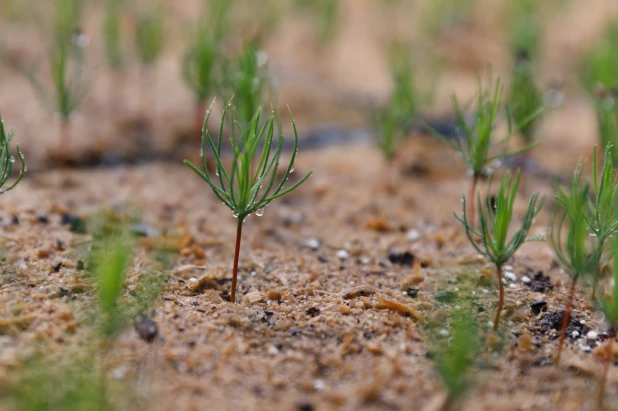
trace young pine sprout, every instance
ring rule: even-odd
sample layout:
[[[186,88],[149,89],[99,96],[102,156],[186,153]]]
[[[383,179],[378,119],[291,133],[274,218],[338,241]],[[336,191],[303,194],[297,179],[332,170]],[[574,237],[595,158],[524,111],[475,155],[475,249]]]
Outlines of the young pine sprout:
[[[463,196],[463,217],[455,216],[464,226],[468,239],[478,253],[482,255],[495,265],[499,288],[499,300],[494,322],[494,330],[498,329],[501,312],[504,302],[504,285],[502,279],[502,267],[525,241],[530,228],[542,206],[543,200],[538,201],[538,193],[533,194],[522,220],[520,227],[507,243],[507,237],[513,214],[513,209],[520,178],[519,170],[514,178],[508,173],[503,176],[497,193],[494,198],[489,192],[483,204],[480,200],[480,194],[478,195],[479,205],[478,214],[481,226],[478,230],[470,223],[466,209],[466,198]],[[490,190],[492,176],[490,176],[489,185]],[[480,245],[476,243],[480,239]]]
[[[164,13],[162,4],[158,4],[153,9],[141,9],[137,11],[136,22],[135,41],[138,55],[143,71],[141,76],[142,82],[146,82],[147,78],[151,73],[152,69],[160,55],[163,48],[165,38],[164,25]],[[145,109],[144,104],[146,103],[144,98],[140,93],[139,110],[142,115]],[[144,91],[145,85],[142,85],[141,93]]]
[[[272,201],[292,191],[305,182],[312,172],[311,171],[290,187],[284,188],[285,184],[293,169],[298,146],[298,136],[293,116],[291,120],[294,132],[294,144],[290,160],[280,181],[276,182],[278,169],[285,136],[279,131],[279,140],[273,143],[276,121],[280,130],[280,118],[273,112],[265,121],[261,122],[261,108],[258,109],[245,128],[234,120],[234,115],[232,111],[232,135],[230,140],[233,151],[232,165],[228,171],[224,166],[221,157],[221,148],[225,118],[232,102],[225,106],[216,143],[211,137],[206,127],[210,114],[209,108],[204,121],[201,154],[202,160],[201,169],[185,159],[184,163],[199,175],[208,184],[215,194],[233,213],[238,218],[230,301],[235,302],[235,297],[241,236],[244,219],[252,213],[261,216],[266,206]],[[207,143],[213,153],[216,163],[218,183],[209,176],[206,161],[206,147]],[[240,135],[236,135],[236,127]]]
[[[583,166],[580,162],[574,173],[570,193],[560,186],[555,187],[555,197],[559,208],[554,217],[550,238],[556,257],[572,278],[562,322],[556,363],[559,364],[567,327],[569,323],[576,284],[583,276],[595,272],[598,259],[598,255],[601,251],[597,237],[591,237],[589,233],[591,217],[589,203],[589,196],[590,192],[588,183],[582,184],[580,183]],[[566,225],[567,231],[566,236],[563,235],[563,229]]]
[[[597,122],[597,128],[600,141],[603,147],[611,146],[618,147],[618,108],[616,104],[616,100],[618,96],[615,89],[608,91],[602,86],[598,86],[594,98],[595,107]],[[612,164],[618,167],[618,150],[612,150]]]
[[[543,95],[536,84],[528,54],[522,51],[517,57],[517,61],[512,75],[512,81],[508,98],[508,105],[511,116],[515,124],[516,129],[527,144],[533,144],[535,140],[534,137],[535,128],[540,117],[535,117],[529,121],[525,121],[531,116],[543,109],[544,104]]]
[[[613,241],[613,286],[609,295],[601,294],[598,303],[602,312],[605,316],[605,321],[609,327],[609,333],[605,348],[605,352],[603,358],[604,365],[599,384],[598,405],[598,409],[603,409],[603,403],[607,381],[609,367],[612,362],[613,356],[613,347],[616,336],[616,327],[618,327],[618,241]]]
[[[19,183],[23,176],[26,168],[24,158],[20,150],[18,144],[16,147],[17,155],[20,161],[21,165],[17,179],[13,183],[13,184],[5,188],[5,185],[12,172],[13,166],[15,160],[11,153],[11,149],[10,144],[13,136],[12,131],[6,134],[3,120],[0,114],[0,194],[3,194],[12,189]]]
[[[473,318],[472,310],[455,316],[451,319],[451,335],[448,340],[441,344],[436,344],[437,348],[435,354],[435,366],[439,376],[447,390],[447,396],[444,409],[454,406],[474,384],[473,368],[475,361],[475,357],[478,346],[477,330]]]
[[[217,0],[210,2],[209,16],[200,19],[194,34],[194,38],[185,52],[182,64],[182,71],[185,82],[190,86],[194,94],[196,102],[195,129],[195,136],[201,139],[201,128],[207,99],[212,98],[215,91],[215,69],[219,56],[224,33],[223,28],[230,2],[226,0]]]
[[[602,39],[582,60],[580,72],[580,77],[582,84],[587,91],[592,94],[599,85],[607,89],[612,89],[618,87],[618,53],[615,52],[618,48],[618,18],[614,18],[609,24]]]
[[[60,118],[60,152],[66,152],[71,141],[71,127],[70,120],[71,116],[84,99],[86,92],[86,79],[84,75],[84,48],[88,42],[86,35],[79,29],[79,22],[83,5],[81,0],[56,0],[54,26],[52,34],[52,41],[48,55],[50,64],[53,87],[48,90],[33,69],[22,70],[39,97]]]
[[[590,218],[589,222],[590,230],[596,237],[599,249],[593,280],[593,290],[592,299],[594,299],[601,280],[600,265],[600,260],[603,252],[604,244],[618,232],[618,178],[615,170],[612,164],[612,155],[613,147],[609,144],[605,150],[602,170],[599,177],[597,166],[596,146],[593,152],[593,187],[594,201],[589,201],[590,213]]]
[[[270,85],[265,57],[265,55],[259,48],[257,43],[253,42],[248,42],[244,46],[240,53],[235,59],[224,61],[222,69],[223,75],[222,85],[223,89],[221,93],[225,96],[228,101],[232,101],[233,96],[234,105],[233,110],[242,130],[247,129],[255,114],[262,103],[264,95],[265,88]]]
[[[429,127],[430,131],[460,154],[472,171],[472,181],[469,194],[469,208],[468,213],[470,217],[469,224],[475,226],[475,199],[476,187],[487,166],[494,160],[517,154],[528,150],[539,144],[534,143],[517,150],[507,152],[505,150],[513,133],[513,124],[507,111],[507,135],[499,141],[494,141],[494,135],[499,123],[499,116],[501,111],[503,88],[498,78],[494,86],[490,78],[488,89],[483,88],[479,78],[476,103],[477,107],[472,119],[467,118],[466,113],[455,97],[453,97],[456,114],[456,124],[459,134],[456,138],[450,139]],[[520,128],[531,121],[539,112],[535,112],[518,123],[516,127]]]

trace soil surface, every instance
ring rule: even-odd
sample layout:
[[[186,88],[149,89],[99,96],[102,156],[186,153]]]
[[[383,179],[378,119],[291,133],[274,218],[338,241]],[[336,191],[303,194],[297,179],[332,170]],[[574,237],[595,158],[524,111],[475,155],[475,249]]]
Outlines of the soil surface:
[[[0,204],[2,253],[5,259],[0,270],[0,386],[10,386],[23,360],[42,349],[51,356],[87,343],[93,334],[86,313],[97,295],[81,265],[93,236],[71,231],[70,218],[85,220],[98,213],[139,215],[141,238],[130,267],[125,297],[151,272],[161,272],[166,281],[160,298],[147,315],[158,327],[158,335],[148,344],[129,326],[114,343],[104,361],[112,387],[130,383],[147,409],[286,410],[437,410],[443,407],[446,393],[435,371],[433,330],[448,339],[452,314],[471,305],[483,339],[473,388],[460,405],[464,410],[595,410],[600,347],[608,332],[590,302],[590,287],[578,287],[562,364],[554,366],[558,333],[570,278],[556,263],[550,245],[542,241],[525,244],[506,268],[506,304],[498,333],[489,332],[497,301],[498,289],[493,267],[477,256],[454,217],[471,182],[460,159],[432,137],[414,131],[392,164],[385,163],[366,126],[370,108],[388,95],[388,69],[385,63],[384,38],[412,30],[407,18],[416,9],[404,2],[402,13],[384,11],[369,0],[347,0],[338,39],[325,50],[313,44],[310,24],[302,17],[283,24],[267,43],[271,69],[280,80],[280,103],[291,105],[303,140],[293,175],[297,178],[314,169],[313,175],[300,189],[272,203],[261,217],[251,215],[244,223],[236,304],[228,302],[237,221],[196,175],[179,161],[198,156],[192,135],[193,104],[178,72],[180,35],[173,39],[141,99],[156,103],[139,113],[136,73],[126,72],[124,106],[117,114],[109,114],[109,72],[97,73],[88,102],[75,120],[68,156],[79,169],[53,169],[59,152],[54,124],[23,78],[4,66],[0,72],[0,111],[26,154],[29,173],[16,189],[2,196]],[[539,71],[543,86],[561,92],[564,104],[547,112],[538,132],[543,145],[532,152],[516,207],[516,218],[521,217],[533,191],[547,196],[545,208],[530,235],[546,235],[554,180],[566,181],[580,158],[590,158],[596,139],[594,115],[589,101],[577,85],[577,57],[600,35],[604,23],[618,11],[618,4],[601,0],[573,0],[549,18]],[[450,95],[454,92],[463,99],[473,96],[476,71],[491,63],[495,73],[508,78],[509,58],[496,10],[501,3],[486,0],[465,29],[447,33],[432,45],[446,62],[437,87],[434,106],[423,117],[437,120],[450,117]],[[27,24],[11,24],[0,28],[10,58],[30,61],[40,53],[39,33]],[[618,409],[618,367],[610,367],[607,409]],[[150,252],[165,249],[173,255],[172,267],[161,268]],[[173,9],[177,20],[187,19],[196,2],[180,1]],[[92,13],[88,20],[95,28],[100,14]],[[94,36],[92,54],[102,46]],[[9,397],[1,408],[14,406]],[[392,13],[375,20],[376,13]]]

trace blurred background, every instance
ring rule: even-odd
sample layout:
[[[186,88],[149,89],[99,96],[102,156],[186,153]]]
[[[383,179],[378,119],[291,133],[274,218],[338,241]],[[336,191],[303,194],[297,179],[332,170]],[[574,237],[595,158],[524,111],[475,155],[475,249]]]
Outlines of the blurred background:
[[[601,136],[600,110],[615,112],[612,90],[618,77],[618,22],[618,2],[603,0],[172,0],[3,0],[0,5],[0,112],[26,155],[30,172],[63,165],[82,167],[197,157],[201,122],[206,109],[216,96],[215,112],[220,112],[223,103],[234,94],[239,107],[245,90],[255,102],[284,109],[289,105],[298,125],[302,148],[312,148],[340,144],[379,144],[388,159],[388,142],[381,141],[388,131],[397,142],[423,132],[426,122],[447,134],[452,133],[453,94],[464,104],[473,98],[479,78],[499,77],[504,87],[504,101],[517,100],[512,91],[515,80],[520,91],[533,84],[539,98],[532,105],[545,107],[542,115],[535,120],[534,130],[520,130],[522,144],[536,138],[544,144],[531,155],[568,172]],[[388,122],[387,113],[396,113],[401,120]],[[219,118],[208,125],[216,129]]]

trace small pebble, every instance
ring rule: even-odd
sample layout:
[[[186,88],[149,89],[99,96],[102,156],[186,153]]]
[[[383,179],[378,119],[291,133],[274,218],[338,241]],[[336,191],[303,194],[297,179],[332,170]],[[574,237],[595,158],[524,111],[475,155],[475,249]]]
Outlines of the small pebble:
[[[342,260],[346,260],[348,257],[349,259],[349,253],[345,250],[339,250],[336,254],[339,259]]]
[[[412,229],[407,232],[407,236],[408,240],[413,241],[418,240],[420,237],[420,233],[419,231],[415,229]]]
[[[494,322],[490,320],[489,322],[488,320],[488,325],[490,328],[494,326]]]
[[[589,340],[596,340],[598,337],[598,333],[595,331],[589,331],[586,336]]]
[[[504,277],[512,281],[516,281],[517,279],[516,275],[512,272],[507,271],[507,272],[504,273]]]
[[[514,268],[510,265],[506,265],[502,267],[505,269],[504,270],[508,271],[512,271],[513,269]]]
[[[440,335],[444,337],[446,337],[450,334],[449,333],[446,329],[441,329],[439,332]]]
[[[268,354],[271,355],[275,355],[279,353],[279,349],[274,346],[270,346],[268,349]]]
[[[582,319],[581,321],[580,319],[580,324],[583,325],[587,324],[586,323],[586,320]]]
[[[315,390],[319,391],[323,390],[326,386],[325,382],[323,380],[319,379],[317,380],[315,380],[313,386]]]
[[[531,279],[527,276],[523,276],[521,279],[522,282],[526,284],[527,284],[531,283]]]
[[[193,277],[189,279],[189,282],[192,284],[196,283],[198,280],[195,278]]]
[[[268,292],[267,295],[268,300],[278,301],[281,300],[282,296],[280,292],[275,290],[272,290]]]
[[[580,336],[580,335],[578,331],[573,331],[571,334],[572,338],[576,338]]]
[[[54,272],[58,272],[62,266],[62,262],[54,262],[52,266]]]
[[[317,250],[319,248],[320,244],[319,240],[315,238],[311,238],[306,241],[305,245],[309,248],[313,250]]]
[[[510,285],[509,283],[509,288],[513,289],[517,288],[517,285],[513,283],[511,283]]]

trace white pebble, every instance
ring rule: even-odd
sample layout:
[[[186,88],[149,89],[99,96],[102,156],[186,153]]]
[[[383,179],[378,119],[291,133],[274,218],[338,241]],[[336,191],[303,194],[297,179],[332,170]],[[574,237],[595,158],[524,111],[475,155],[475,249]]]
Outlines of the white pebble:
[[[504,270],[508,271],[512,271],[513,269],[514,268],[510,265],[506,265],[502,268],[504,268]]]
[[[531,283],[531,279],[527,276],[524,275],[521,279],[522,282],[526,284],[527,284]]]
[[[488,326],[490,327],[494,327],[494,322],[490,320],[489,322],[488,320]]]
[[[440,335],[444,337],[446,337],[450,334],[449,333],[446,329],[441,329],[439,332]]]
[[[345,259],[349,258],[349,253],[345,250],[341,249],[343,250],[339,250],[336,254],[338,258],[342,260],[347,260]]]
[[[586,336],[590,340],[596,340],[598,337],[598,333],[594,331],[589,331]]]
[[[513,283],[511,283],[510,285],[509,283],[509,288],[513,289],[517,288],[517,285]]]
[[[317,250],[319,248],[320,244],[319,240],[315,238],[311,238],[306,241],[305,245],[309,248],[313,250]]]
[[[192,277],[192,278],[189,279],[189,282],[192,284],[196,283],[198,281],[197,279]]]
[[[581,321],[580,319],[580,324],[583,325],[587,324],[586,323],[586,320],[582,319]]]
[[[580,335],[578,331],[573,331],[571,334],[572,338],[576,338],[580,336]]]
[[[415,229],[412,229],[407,232],[407,236],[408,240],[413,241],[418,240],[420,237],[420,233],[419,231]]]
[[[125,370],[123,367],[119,367],[119,368],[114,369],[112,373],[113,378],[119,380],[124,378],[125,374]]]
[[[512,272],[508,271],[504,273],[504,277],[508,279],[508,280],[515,281],[517,280],[517,278],[515,274]]]
[[[278,348],[274,346],[270,346],[268,349],[268,354],[271,355],[275,355],[279,353],[279,352]]]
[[[323,390],[326,386],[325,382],[323,380],[319,379],[317,380],[315,380],[313,386],[315,390],[319,391]]]

